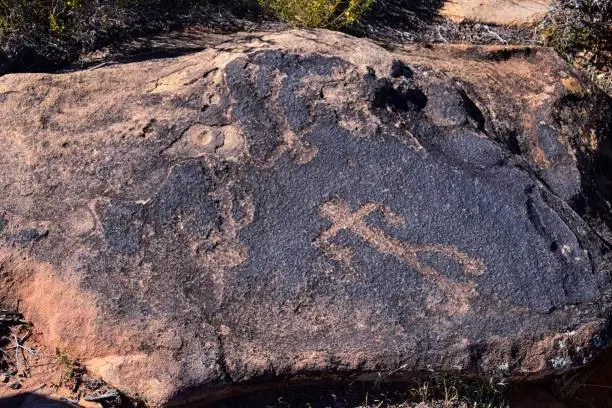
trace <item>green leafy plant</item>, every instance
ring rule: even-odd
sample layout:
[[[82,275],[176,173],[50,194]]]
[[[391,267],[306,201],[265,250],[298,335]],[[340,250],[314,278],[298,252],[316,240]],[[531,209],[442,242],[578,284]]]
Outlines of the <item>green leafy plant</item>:
[[[275,14],[288,23],[295,26],[302,27],[317,28],[321,27],[328,28],[339,28],[353,23],[369,9],[374,4],[375,0],[349,0],[345,1],[339,0],[258,0],[261,6]]]
[[[24,29],[26,27],[30,27],[38,29],[47,29],[55,34],[65,30],[75,12],[82,7],[82,0],[54,0],[50,1],[34,0],[0,0],[0,32]]]
[[[56,348],[56,356],[58,363],[62,365],[65,369],[70,369],[73,364],[73,362],[69,357],[67,352],[58,348]]]

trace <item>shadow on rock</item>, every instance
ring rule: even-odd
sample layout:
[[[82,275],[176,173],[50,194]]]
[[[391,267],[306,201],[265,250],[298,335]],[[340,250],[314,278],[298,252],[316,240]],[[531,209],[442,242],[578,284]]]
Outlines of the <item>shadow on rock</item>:
[[[23,394],[7,398],[0,398],[0,408],[73,408],[78,407],[78,405],[63,401],[48,398],[35,394],[31,394]]]
[[[90,402],[86,399],[82,400],[87,404],[94,404],[92,405],[81,405],[83,402],[76,403],[63,399],[51,398],[51,397],[35,393],[24,393],[10,397],[0,398],[0,408],[79,408],[85,406],[93,406],[97,404],[97,406],[105,408],[134,408],[138,406],[138,402],[134,402],[124,398],[115,401],[103,400],[98,400],[94,402]]]
[[[382,0],[376,2],[372,9],[365,18],[361,28],[365,25],[370,29],[387,31],[391,30],[411,31],[415,31],[441,19],[438,12],[444,3],[443,0]]]

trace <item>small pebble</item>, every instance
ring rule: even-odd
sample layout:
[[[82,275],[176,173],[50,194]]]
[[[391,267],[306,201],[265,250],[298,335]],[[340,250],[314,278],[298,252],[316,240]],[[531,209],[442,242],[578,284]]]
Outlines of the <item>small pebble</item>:
[[[23,386],[18,382],[15,382],[10,384],[9,383],[8,387],[15,390],[19,389]]]

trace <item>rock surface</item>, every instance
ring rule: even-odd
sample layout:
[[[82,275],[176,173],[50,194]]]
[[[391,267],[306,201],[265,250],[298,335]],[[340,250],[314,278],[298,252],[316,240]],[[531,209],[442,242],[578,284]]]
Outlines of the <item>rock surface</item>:
[[[450,19],[456,23],[470,22],[500,25],[508,25],[525,26],[534,25],[542,21],[548,12],[553,0],[447,0],[442,6],[440,10],[441,15]]]
[[[19,74],[0,77],[0,226],[1,302],[13,304],[19,298],[21,311],[33,321],[47,344],[84,361],[90,371],[129,394],[156,406],[195,395],[211,397],[233,392],[250,381],[283,377],[350,375],[387,372],[400,377],[423,371],[518,378],[539,376],[585,364],[608,342],[610,278],[610,182],[604,166],[610,161],[610,100],[585,82],[550,49],[448,46],[381,48],[368,41],[324,31],[293,31],[211,38],[209,50],[186,56],[105,67],[64,74]]]

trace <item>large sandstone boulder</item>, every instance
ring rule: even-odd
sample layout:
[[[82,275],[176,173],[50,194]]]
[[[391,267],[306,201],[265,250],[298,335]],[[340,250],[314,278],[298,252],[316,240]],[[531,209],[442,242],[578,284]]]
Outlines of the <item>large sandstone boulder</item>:
[[[456,23],[470,22],[500,25],[529,26],[539,24],[549,11],[553,0],[446,0],[443,4],[440,10],[441,15],[450,19]]]
[[[212,397],[234,392],[254,380],[311,375],[322,377],[392,372],[395,379],[422,371],[517,378],[540,376],[586,364],[608,343],[610,278],[610,183],[601,169],[610,158],[610,100],[584,82],[551,50],[540,48],[406,47],[388,51],[368,41],[325,31],[291,31],[282,33],[211,38],[209,50],[187,56],[103,67],[65,74],[22,74],[0,77],[0,223],[1,301],[12,304],[19,298],[21,311],[33,321],[43,343],[82,360],[89,370],[129,394],[158,405],[192,396]]]

